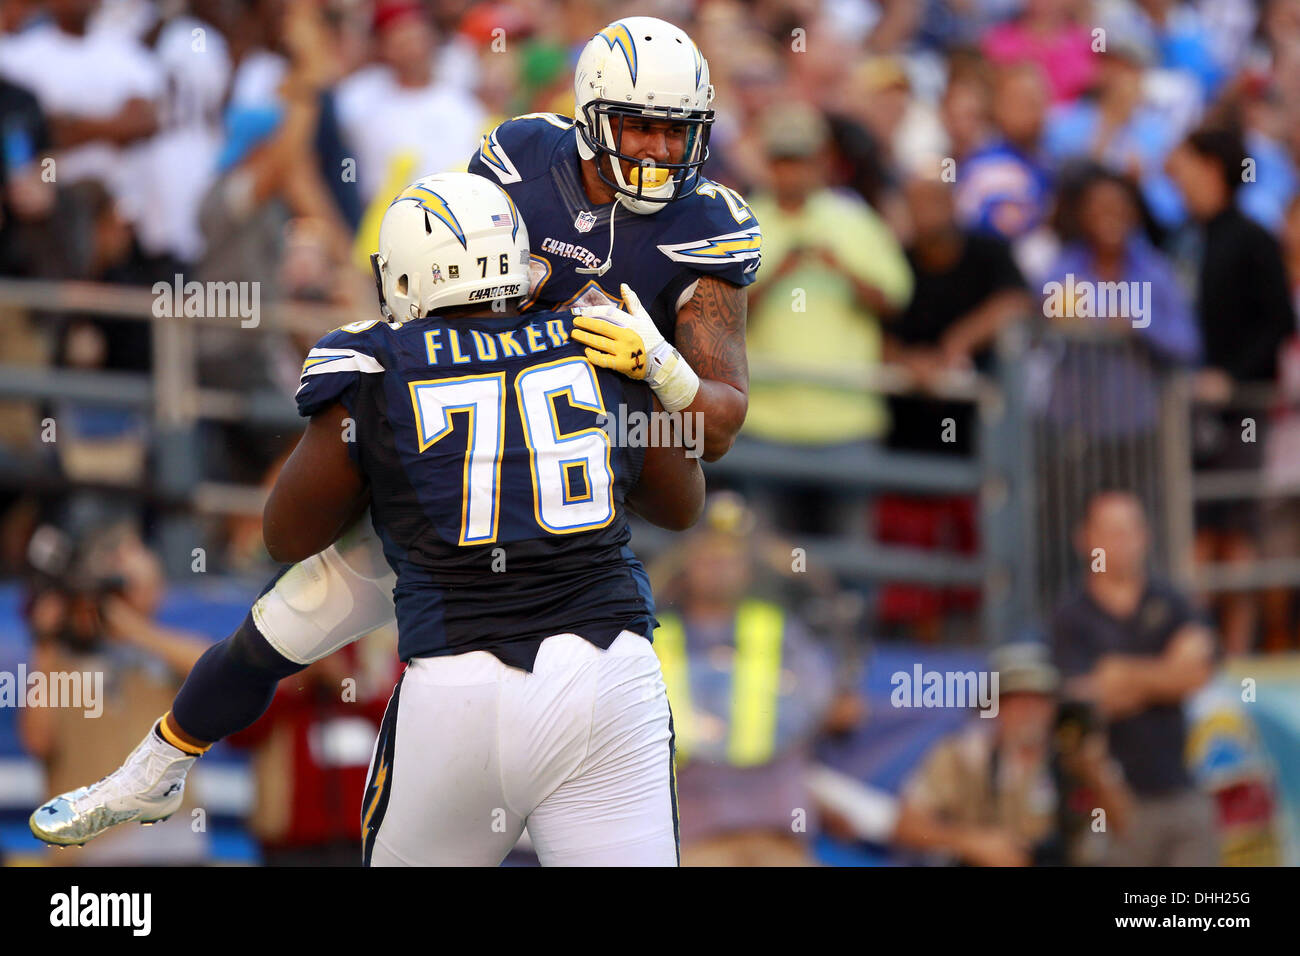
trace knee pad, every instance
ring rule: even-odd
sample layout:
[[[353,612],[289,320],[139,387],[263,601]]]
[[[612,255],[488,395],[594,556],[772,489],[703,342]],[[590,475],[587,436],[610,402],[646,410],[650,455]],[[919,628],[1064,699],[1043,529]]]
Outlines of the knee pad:
[[[395,620],[392,596],[395,578],[384,557],[381,544],[367,514],[327,550],[293,566],[254,605],[251,613],[257,628],[273,649],[288,660],[305,665],[321,659],[370,632]]]
[[[354,574],[369,580],[393,582],[395,577],[386,559],[381,541],[374,529],[369,510],[345,531],[327,552],[333,552]]]

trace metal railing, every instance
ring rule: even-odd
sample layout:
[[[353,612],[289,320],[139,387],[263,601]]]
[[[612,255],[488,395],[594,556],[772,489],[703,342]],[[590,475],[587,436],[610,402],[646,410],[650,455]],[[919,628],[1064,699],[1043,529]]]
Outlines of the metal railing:
[[[1095,330],[1046,330],[1027,322],[1009,327],[999,339],[996,376],[949,372],[927,390],[936,398],[971,402],[978,410],[979,432],[974,459],[890,451],[864,446],[858,451],[823,454],[803,449],[797,455],[740,441],[726,457],[706,467],[717,477],[758,476],[775,484],[822,484],[862,495],[889,490],[922,495],[972,495],[978,498],[980,549],[972,556],[832,537],[807,543],[828,568],[850,579],[981,586],[984,635],[995,641],[1042,617],[1077,566],[1069,552],[1072,527],[1042,507],[1050,488],[1078,477],[1061,468],[1063,433],[1046,416],[1038,357],[1046,342],[1093,342],[1096,348],[1116,348]],[[0,307],[115,317],[152,323],[153,375],[37,367],[0,363],[0,398],[116,405],[138,410],[150,417],[154,468],[143,483],[130,486],[103,484],[95,487],[145,499],[160,512],[160,547],[169,570],[188,571],[198,518],[261,514],[262,489],[213,481],[203,467],[196,427],[203,421],[251,423],[297,431],[302,424],[287,393],[199,387],[195,338],[203,327],[232,327],[233,319],[159,317],[150,291],[85,283],[0,280]],[[1209,590],[1300,585],[1300,560],[1263,561],[1246,568],[1214,565],[1192,568],[1193,502],[1240,496],[1258,498],[1279,493],[1257,473],[1192,475],[1189,428],[1190,390],[1186,376],[1153,368],[1157,400],[1156,421],[1139,456],[1115,473],[1116,481],[1137,480],[1152,506],[1160,564],[1179,581]],[[327,307],[267,303],[258,327],[239,330],[249,336],[300,334],[309,340],[360,316]],[[903,367],[885,365],[871,368],[824,368],[814,382],[853,394],[898,395],[917,393],[918,385]],[[0,459],[0,484],[58,494],[87,484],[67,481],[38,460]],[[808,381],[807,372],[755,359],[750,365],[754,385]]]
[[[1275,557],[1258,557],[1248,563],[1209,563],[1194,567],[1190,559],[1192,535],[1188,534],[1188,558],[1175,569],[1181,583],[1205,593],[1264,590],[1275,588],[1300,588],[1300,555]],[[1284,499],[1300,499],[1300,478],[1284,481],[1268,475],[1262,468],[1193,471],[1188,477],[1189,495],[1197,503],[1253,501],[1259,503]],[[1278,389],[1270,385],[1251,383],[1235,387],[1225,407],[1255,416],[1268,415],[1281,409],[1284,403]],[[1190,383],[1184,380],[1182,387],[1188,406],[1195,408],[1200,404],[1191,395]],[[1300,413],[1300,409],[1290,408],[1293,414]]]

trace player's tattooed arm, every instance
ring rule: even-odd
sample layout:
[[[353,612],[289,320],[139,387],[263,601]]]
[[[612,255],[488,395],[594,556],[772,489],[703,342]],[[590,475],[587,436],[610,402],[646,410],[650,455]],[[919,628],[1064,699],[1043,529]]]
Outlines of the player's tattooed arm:
[[[653,524],[672,531],[681,531],[693,526],[703,512],[705,499],[705,481],[698,457],[694,457],[684,440],[648,446],[638,481],[627,496],[626,503],[632,511]],[[654,412],[663,411],[659,401],[654,399]]]
[[[715,277],[701,276],[691,299],[680,308],[677,317],[675,346],[700,378],[699,392],[685,412],[702,412],[704,428],[703,457],[707,462],[717,460],[731,448],[746,416],[748,401],[748,372],[745,338],[747,295],[745,289]]]
[[[348,414],[342,403],[335,403],[312,416],[304,434],[281,470],[264,508],[263,523],[264,542],[273,560],[289,563],[301,561],[327,548],[364,510],[369,500],[368,485],[349,454],[346,439],[353,431],[346,427]]]

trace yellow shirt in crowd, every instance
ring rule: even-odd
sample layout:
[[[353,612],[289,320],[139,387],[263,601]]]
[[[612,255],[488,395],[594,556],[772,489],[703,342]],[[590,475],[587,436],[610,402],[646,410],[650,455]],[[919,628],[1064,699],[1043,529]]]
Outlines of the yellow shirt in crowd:
[[[858,306],[850,279],[810,256],[791,272],[777,281],[749,315],[747,337],[748,353],[752,361],[773,360],[794,371],[806,372],[813,378],[829,369],[858,370],[881,362],[882,338],[878,316]],[[906,304],[912,292],[912,277],[905,255],[884,221],[864,202],[826,190],[814,193],[797,213],[780,209],[773,198],[764,195],[752,204],[763,233],[763,270],[775,270],[790,250],[801,246],[829,249],[845,270],[880,289],[898,308]],[[888,411],[882,398],[814,384],[766,384],[756,380],[752,383],[744,434],[771,441],[809,445],[830,444],[880,438],[888,427]],[[798,302],[793,293],[803,289],[803,311],[793,311]]]

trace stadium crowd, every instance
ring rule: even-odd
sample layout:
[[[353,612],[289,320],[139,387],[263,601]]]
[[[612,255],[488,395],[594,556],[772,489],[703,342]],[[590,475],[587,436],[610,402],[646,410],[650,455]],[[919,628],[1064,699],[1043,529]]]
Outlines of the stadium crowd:
[[[745,196],[763,228],[763,265],[749,294],[749,359],[803,372],[806,382],[754,377],[743,441],[784,450],[879,448],[968,458],[977,452],[975,407],[928,393],[955,373],[995,371],[997,338],[1009,326],[1057,321],[1044,304],[1051,284],[1132,283],[1150,291],[1107,324],[1127,350],[1096,361],[1058,354],[1043,385],[1042,418],[1061,432],[1085,436],[1062,451],[1063,468],[1084,471],[1088,457],[1138,455],[1155,440],[1163,374],[1186,370],[1198,407],[1193,434],[1197,467],[1255,472],[1294,482],[1300,466],[1300,124],[1300,0],[700,0],[463,2],[427,0],[0,0],[0,278],[96,281],[144,288],[176,277],[257,283],[262,302],[330,306],[368,317],[375,304],[366,260],[389,198],[408,181],[433,170],[462,169],[488,129],[511,116],[536,110],[572,115],[572,67],[584,42],[619,15],[658,15],[687,29],[707,58],[718,96],[706,175]],[[1191,785],[1180,766],[1144,767],[1153,753],[1179,754],[1186,729],[1169,711],[1204,678],[1205,660],[1183,661],[1163,694],[1133,691],[1111,657],[1161,654],[1184,631],[1127,626],[1133,600],[1071,592],[1050,622],[1058,658],[1024,666],[1024,700],[1091,679],[1129,734],[1080,760],[1122,816],[1164,821],[1169,835],[1160,847],[1127,847],[1128,860],[1206,860],[1205,804],[1184,798]],[[979,863],[1031,861],[1024,809],[981,790],[986,753],[964,778],[961,741],[949,741],[889,809],[815,785],[831,832],[873,836]],[[775,535],[839,533],[851,522],[880,542],[974,553],[979,548],[975,502],[964,496],[836,495],[826,489],[743,486]],[[39,422],[48,410],[62,429],[53,468],[73,482],[140,484],[149,474],[149,421],[137,413],[66,401],[51,410],[0,404],[0,463],[40,457]],[[0,295],[0,362],[27,366],[154,372],[148,323],[8,306]],[[932,642],[979,601],[972,589],[885,582],[853,626],[827,582],[822,595],[789,604],[791,627],[862,636],[887,632]],[[705,826],[781,830],[815,766],[795,750],[763,768],[773,812],[739,812],[718,794],[753,789],[753,779],[683,772],[683,802],[696,811],[701,860],[787,859],[783,847],[712,840]],[[292,395],[310,334],[209,329],[198,342],[201,385]],[[1208,502],[1196,515],[1196,559],[1244,563],[1296,554],[1300,500]],[[0,574],[20,574],[35,526],[125,519],[147,526],[147,505],[100,491],[52,494],[0,487]],[[1205,600],[1214,655],[1300,648],[1300,589],[1281,587]],[[208,478],[266,486],[295,438],[276,426],[211,425],[203,458]],[[1102,477],[1040,502],[1040,513],[1066,541],[1115,503]],[[799,702],[802,742],[842,733],[862,716],[810,662],[816,702]],[[231,518],[211,531],[213,567],[245,572],[265,561],[256,524]],[[857,395],[819,379],[827,369],[902,368],[918,390],[909,396]],[[1043,719],[1029,702],[1001,721],[1039,744],[1022,789],[1043,769]],[[724,643],[710,589],[678,581],[706,621],[704,645]],[[1145,489],[1122,501],[1132,531],[1159,506]],[[1189,628],[1194,596],[1160,591]],[[1268,403],[1248,412],[1236,399],[1257,385],[1269,389]],[[938,829],[943,807],[959,807],[963,828]],[[870,824],[853,823],[854,808],[871,805]]]

